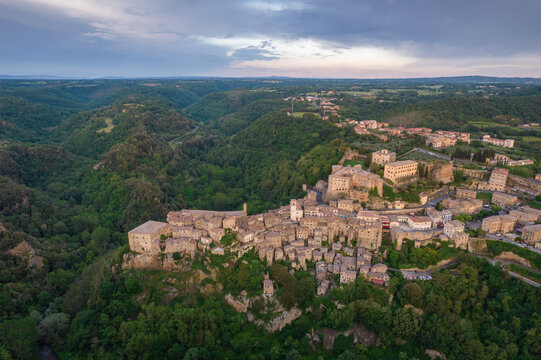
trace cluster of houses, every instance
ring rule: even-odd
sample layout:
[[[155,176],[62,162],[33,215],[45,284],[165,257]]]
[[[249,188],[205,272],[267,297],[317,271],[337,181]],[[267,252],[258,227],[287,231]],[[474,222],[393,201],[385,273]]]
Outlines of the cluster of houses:
[[[166,222],[148,221],[127,233],[132,252],[150,255],[171,254],[179,253],[193,256],[199,251],[209,250],[215,255],[224,255],[226,250],[221,241],[226,234],[235,233],[235,243],[226,246],[240,257],[247,252],[253,250],[269,265],[275,262],[287,261],[293,269],[312,269],[318,282],[318,294],[325,294],[336,282],[347,283],[354,281],[360,274],[377,285],[387,285],[389,278],[386,265],[374,263],[373,254],[381,245],[384,232],[389,232],[395,247],[400,250],[405,239],[413,240],[415,247],[427,246],[437,238],[459,248],[466,248],[469,239],[464,223],[452,218],[460,214],[475,214],[483,208],[483,201],[477,198],[477,191],[493,191],[492,202],[504,206],[512,206],[518,202],[517,197],[504,192],[508,174],[507,170],[497,169],[493,170],[488,181],[479,183],[478,189],[458,188],[454,197],[447,197],[441,202],[445,210],[439,211],[431,207],[419,208],[424,215],[414,215],[407,208],[403,211],[365,210],[363,206],[371,194],[382,196],[384,180],[378,175],[362,169],[361,165],[349,166],[334,165],[327,181],[321,180],[314,186],[305,185],[306,197],[299,199],[292,199],[289,204],[262,214],[248,215],[246,206],[240,211],[181,210],[168,213]],[[541,211],[526,207],[505,214],[484,219],[482,226],[488,233],[509,232],[518,224],[523,224],[523,236],[529,243],[541,245],[541,226],[531,224],[541,219]],[[385,149],[372,153],[372,161],[384,167],[384,178],[399,182],[416,176],[418,163],[414,161],[396,161],[396,154]],[[264,290],[268,294],[273,292],[272,282],[267,279]],[[452,164],[449,164],[451,176],[448,181],[452,180]],[[405,208],[403,204],[395,209]]]

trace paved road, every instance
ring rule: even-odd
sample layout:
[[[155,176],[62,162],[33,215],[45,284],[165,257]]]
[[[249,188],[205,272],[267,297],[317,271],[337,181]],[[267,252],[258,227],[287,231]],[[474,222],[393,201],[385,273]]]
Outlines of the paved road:
[[[171,145],[175,143],[182,144],[182,141],[178,142],[178,140],[186,137],[193,134],[199,129],[199,125],[195,125],[197,126],[189,132],[170,141],[169,142],[170,146]]]
[[[538,283],[519,274],[512,271],[506,269],[510,275],[523,281],[531,285],[536,287],[540,287],[541,285],[541,284]],[[503,269],[506,265],[513,263],[513,262],[502,260],[497,260],[483,256],[479,255],[474,255],[477,257],[486,260],[494,266],[498,263],[500,263],[500,265]]]
[[[415,151],[423,153],[427,155],[433,156],[436,157],[449,161],[451,160],[451,157],[449,156],[438,153],[423,149],[419,148],[415,148],[401,155],[400,157],[402,157],[410,153]]]
[[[486,236],[485,237],[491,240],[494,240],[503,241],[508,243],[539,254],[541,255],[541,250],[525,244],[518,243],[513,240],[508,238],[505,236],[499,236],[495,234],[486,234]]]

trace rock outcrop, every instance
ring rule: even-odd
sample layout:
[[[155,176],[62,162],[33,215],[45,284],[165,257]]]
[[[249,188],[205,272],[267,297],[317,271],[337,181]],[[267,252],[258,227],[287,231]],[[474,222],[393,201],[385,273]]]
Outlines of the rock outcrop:
[[[474,254],[487,255],[489,252],[485,239],[472,238],[470,237],[468,241],[468,251]]]
[[[161,256],[158,254],[153,255],[149,254],[126,253],[123,258],[122,269],[145,269],[156,270],[179,271],[188,271],[191,269],[192,261],[184,258],[180,260],[176,260],[173,258],[173,254],[165,254]]]
[[[446,360],[446,355],[443,353],[435,350],[427,349],[425,350],[425,354],[433,360],[438,359]]]
[[[42,256],[36,256],[36,251],[32,247],[27,241],[24,240],[21,242],[12,249],[8,250],[8,254],[25,259],[27,259],[28,265],[30,267],[36,267],[40,268],[44,265]]]
[[[291,309],[282,312],[279,316],[274,318],[269,324],[265,324],[265,328],[271,333],[278,331],[298,318],[302,315],[302,311],[296,307],[292,307]]]
[[[249,305],[250,303],[246,296],[240,295],[236,298],[230,293],[229,293],[225,295],[225,299],[228,304],[232,306],[235,310],[236,311],[240,313],[246,313]]]
[[[525,266],[531,268],[531,265],[529,261],[523,258],[512,252],[506,251],[495,257],[494,259],[498,261],[507,261],[517,263]]]
[[[312,342],[321,342],[323,346],[326,351],[332,351],[335,340],[337,336],[341,334],[347,337],[353,334],[353,344],[364,344],[365,346],[369,346],[378,345],[379,341],[375,333],[367,329],[361,324],[356,323],[353,328],[340,332],[333,329],[321,329],[313,331],[311,337]]]

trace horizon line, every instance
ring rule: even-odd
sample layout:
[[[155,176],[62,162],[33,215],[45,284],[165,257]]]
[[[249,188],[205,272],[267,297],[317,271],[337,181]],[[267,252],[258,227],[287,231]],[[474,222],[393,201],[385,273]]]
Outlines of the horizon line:
[[[49,75],[24,75],[0,74],[0,80],[45,80],[52,81],[85,80],[89,81],[96,80],[164,80],[187,79],[271,79],[298,80],[378,80],[382,81],[419,80],[457,79],[483,79],[494,79],[535,80],[541,80],[541,77],[525,76],[504,76],[482,75],[426,76],[422,77],[365,77],[297,77],[276,75],[272,76],[230,76],[208,75],[182,75],[160,76],[112,76],[112,75],[97,77],[73,76]]]

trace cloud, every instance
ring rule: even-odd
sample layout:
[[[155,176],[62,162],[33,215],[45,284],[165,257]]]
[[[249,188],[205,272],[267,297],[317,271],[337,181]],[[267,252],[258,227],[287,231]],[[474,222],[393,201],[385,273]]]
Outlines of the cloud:
[[[287,2],[281,2],[275,1],[271,2],[257,1],[250,1],[245,3],[245,7],[252,8],[258,10],[269,11],[273,11],[296,10],[302,10],[310,8],[310,5],[306,3],[293,1]]]
[[[356,77],[463,74],[488,72],[519,75],[540,74],[541,24],[538,19],[541,9],[541,2],[537,0],[521,0],[520,5],[506,0],[455,0],[451,2],[428,0],[335,0],[331,2],[320,0],[277,0],[0,0],[0,55],[21,63],[40,60],[36,49],[46,49],[41,56],[50,57],[46,52],[58,54],[59,58],[78,59],[80,54],[99,53],[101,58],[115,64],[121,53],[129,59],[137,57],[145,66],[155,64],[154,68],[177,75],[180,68],[183,73],[212,74],[316,76]],[[202,64],[209,65],[206,72]]]
[[[381,69],[403,67],[418,60],[398,50],[372,46],[349,46],[311,38],[293,39],[282,39],[278,38],[265,40],[253,38],[203,38],[202,40],[210,44],[221,46],[228,50],[226,54],[234,59],[230,68],[237,70],[243,70],[248,73],[255,71],[290,74],[302,74],[302,76],[324,76],[348,72],[358,73],[370,69]],[[238,59],[237,55],[248,49],[257,54],[258,59]]]
[[[174,32],[172,28],[163,23],[160,15],[155,12],[151,2],[136,0],[129,1],[109,0],[19,0],[17,6],[34,6],[41,9],[62,13],[66,16],[84,21],[96,31],[80,34],[86,37],[96,37],[105,40],[112,40],[123,38],[168,41],[179,40],[180,34]]]

